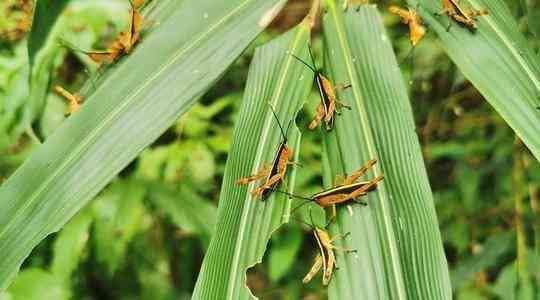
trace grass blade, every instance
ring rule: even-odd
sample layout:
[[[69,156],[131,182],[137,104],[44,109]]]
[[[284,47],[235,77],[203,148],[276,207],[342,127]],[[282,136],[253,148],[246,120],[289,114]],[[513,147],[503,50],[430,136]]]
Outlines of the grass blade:
[[[32,26],[28,41],[28,55],[31,68],[35,61],[35,59],[39,51],[47,44],[47,40],[50,38],[50,34],[59,17],[66,6],[71,0],[61,0],[59,1],[37,1],[34,11],[34,15],[32,21]]]
[[[234,0],[223,2],[207,0],[185,0],[173,12],[155,9],[163,14],[154,14],[151,20],[158,23],[130,56],[116,64],[104,77],[76,114],[71,117],[43,144],[31,156],[0,188],[0,259],[0,290],[4,290],[9,284],[23,261],[35,245],[49,234],[58,230],[142,150],[162,133],[203,94],[266,25],[284,4],[285,0]],[[158,2],[158,7],[178,2],[171,0]]]
[[[340,270],[336,272],[329,288],[329,299],[451,299],[451,290],[447,264],[443,249],[431,193],[406,89],[389,40],[376,9],[373,5],[362,5],[358,11],[351,6],[346,12],[332,0],[327,2],[328,14],[323,18],[327,72],[335,83],[351,83],[351,88],[339,93],[340,99],[352,107],[352,111],[346,111],[336,120],[336,129],[325,137],[323,166],[325,186],[331,186],[335,175],[351,174],[369,159],[378,158],[378,163],[369,177],[384,174],[385,178],[377,191],[368,195],[369,206],[352,205],[352,216],[343,208],[339,210],[337,223],[331,227],[333,234],[351,233],[350,239],[343,241],[343,247],[357,249],[357,255],[337,253]]]
[[[61,47],[56,43],[56,39],[61,22],[61,15],[65,8],[71,0],[61,0],[59,1],[36,1],[31,30],[28,41],[28,56],[30,67],[30,94],[27,101],[29,101],[28,110],[25,111],[25,122],[29,125],[34,119],[42,111],[48,91],[51,78],[51,74],[55,66],[55,60]]]
[[[58,235],[53,247],[54,255],[51,265],[51,273],[66,283],[72,278],[72,273],[77,267],[83,255],[83,251],[88,241],[90,228],[93,221],[93,217],[89,209],[87,210],[83,210],[69,221]]]
[[[443,48],[465,76],[479,91],[524,142],[536,158],[540,161],[540,103],[540,67],[537,56],[532,49],[525,38],[519,31],[519,26],[512,16],[503,0],[472,0],[459,2],[464,8],[487,9],[490,15],[477,17],[478,28],[474,33],[452,21],[445,15],[438,17],[433,15],[442,10],[441,1],[435,0],[408,0],[409,6],[414,7],[420,5],[420,13],[424,20],[437,35]],[[450,31],[446,30],[450,21],[452,25]]]
[[[249,193],[255,186],[236,186],[235,181],[240,178],[255,173],[265,165],[272,162],[279,144],[282,139],[279,127],[273,116],[268,104],[274,106],[281,123],[286,127],[300,109],[311,88],[313,80],[312,72],[293,58],[290,52],[309,61],[307,46],[310,35],[311,24],[306,20],[299,26],[262,47],[257,49],[249,71],[245,96],[235,130],[224,177],[218,211],[218,219],[215,233],[205,258],[194,292],[193,299],[246,299],[253,298],[246,286],[246,270],[261,261],[271,233],[287,219],[282,216],[291,207],[284,194],[275,193],[263,202],[252,197]],[[299,151],[300,134],[296,126],[292,126],[288,144],[297,155]],[[289,171],[287,177],[290,188],[294,178],[294,173]],[[285,189],[283,184],[278,188]]]

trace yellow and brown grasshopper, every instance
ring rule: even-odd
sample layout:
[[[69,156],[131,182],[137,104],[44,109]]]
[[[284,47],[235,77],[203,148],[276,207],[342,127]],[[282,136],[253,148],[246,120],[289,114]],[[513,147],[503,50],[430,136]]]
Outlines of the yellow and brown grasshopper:
[[[409,25],[409,38],[413,47],[415,47],[418,43],[424,36],[426,32],[426,30],[421,19],[416,10],[411,8],[405,9],[401,8],[397,6],[389,6],[389,12],[393,14],[398,15],[401,19],[402,23]]]
[[[288,165],[296,164],[296,162],[289,161],[293,154],[293,150],[287,144],[288,141],[287,136],[288,131],[293,120],[290,121],[286,131],[284,132],[281,124],[272,106],[269,106],[280,128],[283,139],[279,146],[273,161],[271,167],[265,166],[256,174],[247,177],[241,178],[236,181],[237,185],[244,185],[254,181],[256,181],[266,177],[265,182],[250,193],[256,197],[260,196],[262,201],[263,201],[269,196],[272,191],[274,191],[279,184],[284,179]]]
[[[316,67],[315,61],[310,47],[308,47],[313,66],[309,64],[294,54],[291,54],[293,57],[302,63],[312,71],[314,72],[318,90],[321,100],[318,106],[316,115],[309,125],[308,128],[312,130],[319,126],[324,119],[326,131],[330,131],[333,127],[335,118],[335,113],[340,114],[341,108],[351,109],[352,108],[338,100],[336,96],[336,90],[343,89],[350,87],[350,85],[334,86],[330,80],[322,74],[321,69]]]
[[[92,60],[98,64],[110,64],[116,61],[124,54],[129,54],[139,39],[143,24],[143,18],[138,9],[144,2],[139,0],[134,3],[130,0],[129,2],[131,6],[130,13],[130,21],[128,30],[120,32],[117,38],[111,43],[109,45],[106,50],[100,51],[85,51],[72,46],[64,41],[61,42],[67,45],[71,48],[87,55]]]
[[[308,203],[314,202],[322,208],[332,207],[332,215],[330,220],[333,220],[336,216],[336,205],[353,202],[364,206],[368,204],[357,199],[366,195],[377,188],[378,183],[384,179],[384,175],[380,175],[368,181],[362,181],[356,182],[357,179],[365,174],[376,163],[376,159],[370,159],[365,165],[343,180],[343,182],[331,188],[324,190],[309,197],[302,197],[282,191],[278,191],[280,192],[296,198],[307,200],[293,209],[293,211]]]
[[[312,232],[316,241],[319,251],[315,258],[313,265],[303,279],[302,281],[305,285],[312,280],[319,272],[322,268],[323,273],[322,280],[323,285],[328,285],[332,277],[333,271],[338,267],[335,253],[334,250],[339,250],[348,253],[356,252],[356,250],[343,248],[333,245],[335,241],[346,238],[351,233],[347,233],[343,235],[337,235],[333,237],[325,230],[331,222],[328,222],[324,229],[312,225],[306,224],[312,228]],[[312,222],[313,224],[313,217]]]
[[[332,218],[335,218],[336,214],[336,205],[346,203],[351,201],[365,206],[367,203],[356,200],[359,198],[367,195],[367,193],[376,189],[378,182],[382,181],[384,177],[382,174],[368,181],[363,181],[355,182],[362,176],[370,169],[371,169],[377,160],[373,159],[368,161],[365,165],[353,173],[340,184],[331,188],[312,195],[313,201],[323,208],[332,206]]]
[[[472,8],[468,10],[463,9],[459,5],[459,0],[442,0],[443,10],[436,15],[440,15],[445,14],[449,17],[459,23],[462,24],[471,30],[476,30],[477,28],[475,17],[485,15],[489,13],[484,9],[480,10],[476,10]],[[449,31],[451,24],[451,22],[447,28],[447,31]]]

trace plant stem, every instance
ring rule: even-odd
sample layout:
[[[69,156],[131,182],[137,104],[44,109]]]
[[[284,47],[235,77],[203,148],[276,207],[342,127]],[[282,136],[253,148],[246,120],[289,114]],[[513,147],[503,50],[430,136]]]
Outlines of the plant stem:
[[[527,238],[525,230],[525,226],[524,217],[526,208],[523,201],[525,188],[525,168],[522,156],[522,143],[517,137],[514,146],[512,176],[513,190],[515,206],[515,218],[517,242],[517,252],[516,265],[518,277],[518,289],[523,291],[528,290],[529,277],[527,255]]]

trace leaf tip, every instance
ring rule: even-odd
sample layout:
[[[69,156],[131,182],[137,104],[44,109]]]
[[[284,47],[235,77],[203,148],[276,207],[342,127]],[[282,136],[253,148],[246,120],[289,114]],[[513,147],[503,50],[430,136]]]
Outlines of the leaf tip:
[[[258,26],[265,29],[280,11],[281,9],[281,2],[278,2],[278,3],[265,12],[258,22]]]
[[[312,3],[311,7],[309,12],[304,19],[303,22],[308,25],[311,30],[314,26],[321,6],[320,0],[313,0]]]

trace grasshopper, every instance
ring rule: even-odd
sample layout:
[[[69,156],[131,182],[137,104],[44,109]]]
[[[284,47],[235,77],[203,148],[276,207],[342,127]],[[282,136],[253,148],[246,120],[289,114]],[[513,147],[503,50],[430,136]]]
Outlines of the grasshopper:
[[[485,9],[480,10],[476,10],[471,8],[470,10],[465,10],[459,6],[459,0],[442,0],[443,10],[436,15],[447,14],[450,18],[472,30],[476,30],[477,28],[475,17],[489,14]],[[447,28],[447,31],[449,31],[451,24],[451,22]]]
[[[367,193],[376,189],[379,182],[385,178],[382,174],[368,181],[364,181],[356,182],[356,180],[367,172],[376,163],[376,159],[371,159],[362,167],[348,177],[344,179],[342,183],[331,188],[324,190],[309,197],[302,197],[282,191],[278,191],[280,192],[296,198],[307,200],[293,209],[294,211],[307,203],[315,202],[318,205],[323,208],[332,207],[332,215],[330,220],[334,220],[337,214],[336,209],[336,205],[353,202],[364,206],[368,204],[356,199],[367,195]]]
[[[338,268],[334,250],[339,250],[348,253],[356,252],[356,250],[343,248],[333,245],[335,241],[346,238],[350,233],[350,232],[343,235],[337,235],[332,238],[326,229],[330,223],[329,221],[324,229],[308,224],[312,229],[312,232],[319,248],[319,252],[315,258],[313,265],[303,279],[302,281],[305,285],[313,279],[322,268],[323,272],[322,285],[328,285],[332,277],[333,271]]]
[[[107,50],[101,51],[86,51],[70,46],[72,48],[87,55],[92,60],[98,64],[110,64],[116,61],[124,54],[129,54],[139,39],[143,23],[143,18],[138,9],[142,5],[143,1],[136,1],[135,4],[129,0],[131,6],[130,13],[130,22],[128,30],[120,32],[117,38],[109,45]]]
[[[328,78],[323,75],[321,69],[316,67],[315,61],[310,47],[308,47],[311,60],[313,65],[307,63],[296,55],[291,54],[293,57],[302,63],[312,71],[314,72],[319,94],[321,101],[318,106],[316,115],[309,125],[308,128],[312,130],[319,126],[324,119],[326,131],[330,131],[333,126],[336,112],[339,115],[341,108],[351,109],[351,107],[339,101],[336,96],[336,90],[350,87],[350,85],[338,86],[334,86]]]
[[[397,6],[389,6],[389,12],[393,14],[398,15],[401,19],[403,23],[409,25],[409,38],[413,47],[415,47],[418,43],[424,36],[426,32],[426,30],[421,19],[416,10],[411,8],[405,9],[401,8]]]
[[[238,179],[236,183],[238,185],[244,185],[249,183],[266,177],[265,183],[258,187],[250,193],[254,196],[260,196],[263,201],[269,196],[271,192],[275,190],[278,184],[284,179],[288,165],[295,164],[297,162],[291,162],[289,158],[293,156],[293,151],[287,144],[288,140],[287,135],[292,119],[286,129],[285,133],[281,124],[272,106],[270,106],[273,115],[277,122],[281,132],[283,139],[279,146],[271,167],[264,166],[258,173],[250,176]]]
[[[81,95],[77,93],[73,94],[69,92],[57,84],[55,87],[54,85],[54,91],[68,101],[68,107],[66,110],[65,114],[66,116],[71,114],[79,110],[81,103],[83,99]]]
[[[368,181],[364,181],[356,182],[357,179],[365,174],[376,163],[376,159],[370,159],[367,163],[344,180],[343,183],[334,187],[315,194],[311,197],[318,205],[324,208],[332,206],[332,218],[336,218],[336,205],[352,201],[362,205],[366,205],[366,202],[357,201],[356,199],[367,195],[367,193],[376,189],[378,184],[384,177],[382,174]]]

